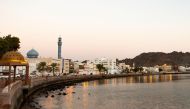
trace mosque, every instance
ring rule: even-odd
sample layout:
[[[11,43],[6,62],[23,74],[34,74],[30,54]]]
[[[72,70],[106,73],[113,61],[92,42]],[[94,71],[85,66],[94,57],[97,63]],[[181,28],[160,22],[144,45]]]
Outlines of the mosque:
[[[62,44],[61,37],[59,37],[58,40],[58,58],[56,59],[49,57],[51,58],[43,57],[39,57],[39,54],[37,50],[33,49],[29,50],[26,55],[27,55],[26,58],[27,62],[28,60],[29,66],[29,72],[30,74],[34,74],[38,72],[37,69],[38,64],[41,62],[46,62],[47,66],[49,66],[53,63],[55,63],[59,66],[57,66],[58,68],[57,75],[61,73],[62,71],[62,63],[61,52],[61,48]]]

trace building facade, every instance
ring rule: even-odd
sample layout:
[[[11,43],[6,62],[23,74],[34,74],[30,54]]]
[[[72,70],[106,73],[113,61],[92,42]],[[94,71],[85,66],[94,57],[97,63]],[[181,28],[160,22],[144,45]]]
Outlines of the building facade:
[[[108,74],[115,74],[120,73],[118,66],[116,64],[116,59],[112,59],[102,58],[98,59],[98,58],[94,60],[94,64],[97,65],[97,64],[101,64],[108,70]]]
[[[74,67],[75,64],[74,63],[71,59],[63,59],[63,73],[66,74],[76,73]]]

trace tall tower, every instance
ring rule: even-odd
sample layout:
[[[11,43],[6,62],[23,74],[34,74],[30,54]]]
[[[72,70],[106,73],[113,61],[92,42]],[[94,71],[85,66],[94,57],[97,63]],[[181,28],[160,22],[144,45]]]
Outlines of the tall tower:
[[[60,36],[58,39],[58,59],[59,59],[63,58],[61,56],[62,42],[62,38]]]

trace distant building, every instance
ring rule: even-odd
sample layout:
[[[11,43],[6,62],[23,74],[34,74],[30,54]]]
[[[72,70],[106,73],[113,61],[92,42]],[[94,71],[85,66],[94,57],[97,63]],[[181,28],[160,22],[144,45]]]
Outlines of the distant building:
[[[63,59],[63,72],[64,74],[75,73],[74,68],[74,62],[70,59]]]
[[[159,67],[143,67],[143,72],[146,73],[158,73],[159,71]]]
[[[99,74],[97,67],[96,69],[96,64],[93,64],[95,63],[89,60],[85,60],[87,61],[83,62],[84,68],[83,74],[85,71],[85,74],[89,75],[87,74],[93,74],[94,75]]]
[[[74,61],[74,72],[77,74],[79,74],[79,68],[80,62],[78,61]]]
[[[38,64],[41,62],[46,62],[46,64],[50,66],[52,63],[56,63],[58,66],[57,65],[58,69],[57,73],[60,73],[62,68],[62,60],[60,59],[46,58],[39,57],[39,53],[34,49],[31,49],[31,50],[27,52],[27,56],[26,60],[27,60],[29,64],[30,74],[33,73],[38,72],[37,69]]]
[[[78,74],[86,74],[84,64],[82,63],[78,63],[79,69],[78,70]]]
[[[63,73],[65,74],[69,74],[69,68],[70,60],[68,59],[63,59]]]
[[[190,72],[190,67],[179,66],[179,68],[178,66],[179,72]]]
[[[66,74],[73,73],[83,75],[92,75],[90,74],[96,75],[100,74],[100,73],[97,68],[97,64],[103,64],[103,65],[107,70],[109,74],[113,74],[120,73],[118,66],[116,66],[116,58],[115,60],[113,59],[102,58],[100,59],[95,59],[94,61],[86,60],[82,62],[76,61],[73,62],[71,59],[64,59],[63,62],[63,73]],[[127,64],[126,67],[128,67]]]
[[[170,65],[165,64],[161,66],[161,69],[166,72],[171,72],[172,70],[172,66]]]
[[[108,74],[113,74],[120,73],[119,69],[116,64],[116,59],[110,59],[104,58],[98,59],[98,58],[94,60],[94,64],[97,65],[97,64],[101,64],[108,70]]]
[[[131,69],[130,65],[126,65],[125,63],[119,63],[118,66],[120,71],[122,71],[128,69],[130,70]]]

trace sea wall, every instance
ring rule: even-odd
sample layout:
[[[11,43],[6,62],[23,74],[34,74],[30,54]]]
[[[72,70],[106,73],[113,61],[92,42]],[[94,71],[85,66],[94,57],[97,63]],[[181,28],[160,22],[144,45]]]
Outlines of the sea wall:
[[[20,109],[22,105],[23,104],[27,101],[29,97],[33,95],[35,93],[43,89],[48,87],[52,87],[60,85],[64,85],[86,81],[91,81],[101,79],[105,79],[121,77],[132,76],[139,76],[143,74],[116,74],[114,75],[86,75],[68,76],[63,76],[47,77],[43,77],[31,78],[30,83],[29,85],[25,85],[25,86],[22,85],[22,81],[17,81],[4,88],[0,93],[0,109]]]
[[[23,96],[22,89],[22,81],[17,81],[7,86],[1,90],[0,95],[0,109],[18,109],[23,101],[23,97],[21,96]]]
[[[54,87],[58,87],[62,85],[67,85],[71,84],[76,83],[87,81],[90,81],[102,79],[106,79],[122,77],[133,76],[138,76],[143,74],[117,74],[115,75],[84,75],[78,76],[80,75],[76,76],[63,76],[59,77],[61,76],[53,77],[44,77],[34,78],[31,80],[31,84],[30,84],[29,88],[25,88],[23,92],[25,94],[23,94],[25,99],[23,103],[24,104],[28,99],[29,98],[35,93],[42,90]]]
[[[49,77],[45,77],[31,78],[30,83],[29,85],[25,86],[22,85],[22,81],[17,81],[4,88],[0,93],[0,109],[20,109],[22,105],[23,104],[27,101],[29,97],[33,95],[35,93],[43,89],[45,89],[48,87],[56,87],[59,85],[65,85],[75,83],[79,83],[79,82],[96,80],[101,79],[105,79],[121,77],[134,76],[139,76],[143,75],[141,73],[137,74],[133,74],[125,74],[107,75],[93,75],[69,76],[63,76]]]

